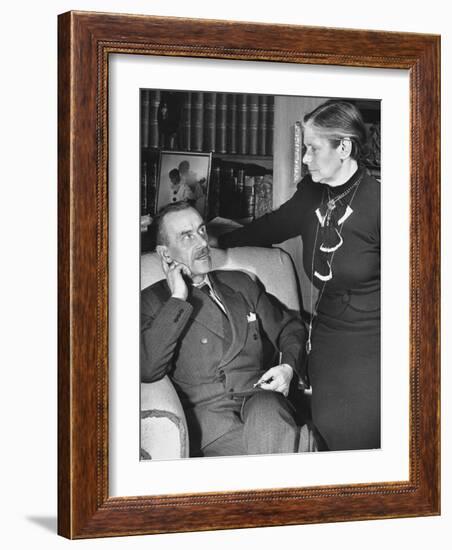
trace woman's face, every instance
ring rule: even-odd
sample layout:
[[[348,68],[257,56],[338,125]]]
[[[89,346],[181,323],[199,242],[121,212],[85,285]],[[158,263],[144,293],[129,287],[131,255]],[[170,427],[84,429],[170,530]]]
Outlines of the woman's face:
[[[339,175],[342,164],[341,159],[341,143],[336,149],[332,146],[329,140],[322,136],[310,127],[308,125],[304,130],[304,142],[305,152],[303,156],[303,163],[307,165],[311,177],[314,182],[329,184],[334,184],[336,179]]]

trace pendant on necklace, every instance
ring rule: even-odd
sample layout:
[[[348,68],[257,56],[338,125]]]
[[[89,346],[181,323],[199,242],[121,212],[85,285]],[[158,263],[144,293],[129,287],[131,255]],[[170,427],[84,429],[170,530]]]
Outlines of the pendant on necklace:
[[[330,199],[327,204],[327,207],[329,211],[331,211],[336,207],[334,199]]]

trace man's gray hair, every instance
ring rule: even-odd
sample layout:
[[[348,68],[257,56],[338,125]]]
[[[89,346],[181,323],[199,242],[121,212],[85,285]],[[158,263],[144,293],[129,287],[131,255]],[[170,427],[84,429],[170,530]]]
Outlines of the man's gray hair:
[[[164,221],[165,217],[170,213],[182,211],[188,209],[194,209],[194,201],[185,199],[180,201],[168,204],[162,208],[154,219],[152,224],[155,232],[155,239],[156,245],[167,245],[167,234],[165,230]]]

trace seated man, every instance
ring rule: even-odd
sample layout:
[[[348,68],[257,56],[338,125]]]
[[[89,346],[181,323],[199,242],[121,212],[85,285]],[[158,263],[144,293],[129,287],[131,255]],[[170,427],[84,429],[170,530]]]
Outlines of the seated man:
[[[245,273],[237,271],[211,271],[211,261],[205,224],[196,209],[183,201],[166,206],[156,219],[156,250],[161,260],[166,279],[143,290],[141,296],[141,378],[143,382],[155,381],[168,374],[174,384],[186,413],[190,440],[191,456],[214,456],[298,452],[299,430],[294,418],[295,410],[287,398],[292,375],[302,376],[300,365],[304,351],[305,329],[300,319],[285,309]],[[275,366],[276,349],[282,353],[282,363]]]

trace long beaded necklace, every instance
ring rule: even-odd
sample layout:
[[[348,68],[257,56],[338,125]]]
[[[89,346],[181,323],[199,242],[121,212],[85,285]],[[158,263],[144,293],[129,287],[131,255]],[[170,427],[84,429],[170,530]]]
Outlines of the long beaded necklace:
[[[306,343],[306,352],[308,356],[312,349],[312,336],[313,322],[318,310],[319,305],[326,286],[327,280],[324,280],[323,284],[316,301],[315,307],[313,307],[313,290],[314,268],[314,264],[316,248],[320,224],[320,219],[317,223],[312,255],[311,272],[310,307],[310,320],[308,328],[308,337]],[[353,190],[353,193],[347,208],[350,208],[359,186],[363,178],[362,174],[355,183],[337,197],[331,199],[329,186],[327,189],[328,197],[327,210],[322,224],[330,225],[332,211],[336,208],[336,203],[338,202]],[[330,261],[328,263],[331,272],[336,248],[332,253]],[[345,218],[339,229],[339,236],[342,242],[341,234],[345,223]],[[324,188],[322,195],[321,205],[323,203],[323,199],[325,190]]]

